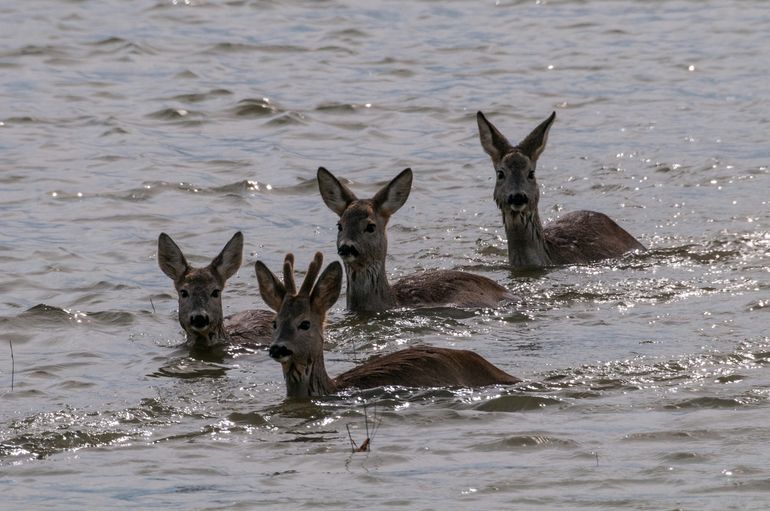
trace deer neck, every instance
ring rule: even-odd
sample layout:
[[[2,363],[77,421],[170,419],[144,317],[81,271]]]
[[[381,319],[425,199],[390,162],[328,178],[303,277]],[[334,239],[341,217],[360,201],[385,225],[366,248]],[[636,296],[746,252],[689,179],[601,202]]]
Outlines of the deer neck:
[[[347,306],[348,310],[359,312],[375,312],[385,310],[397,306],[396,296],[388,281],[384,260],[372,266],[358,267],[345,263],[347,278]]]
[[[512,267],[537,267],[551,265],[551,259],[548,253],[544,236],[542,224],[537,209],[524,212],[503,211],[503,220],[507,237],[509,262]]]
[[[196,332],[187,332],[186,334],[187,343],[192,347],[199,347],[206,348],[229,343],[230,338],[224,327],[222,321],[219,324],[211,327],[206,335],[204,334]]]
[[[315,360],[309,360],[303,364],[295,362],[291,362],[283,366],[283,370],[287,393],[288,398],[304,399],[332,394],[336,391],[336,387],[333,381],[329,377],[325,369],[323,354]]]

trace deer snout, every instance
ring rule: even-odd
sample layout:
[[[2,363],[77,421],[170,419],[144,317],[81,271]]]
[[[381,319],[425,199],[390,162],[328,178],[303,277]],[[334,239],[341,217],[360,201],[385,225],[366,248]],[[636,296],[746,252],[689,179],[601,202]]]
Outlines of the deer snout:
[[[338,255],[343,258],[353,258],[358,257],[359,253],[357,249],[353,245],[349,244],[341,244],[338,248]]]
[[[283,344],[272,344],[269,349],[269,356],[277,361],[281,361],[286,359],[294,353]]]
[[[198,314],[191,315],[190,319],[190,323],[193,328],[199,329],[203,329],[210,325],[210,321],[208,315],[205,313],[200,313]]]
[[[518,208],[527,204],[529,200],[527,195],[523,193],[516,193],[514,194],[509,194],[507,199],[508,205]]]

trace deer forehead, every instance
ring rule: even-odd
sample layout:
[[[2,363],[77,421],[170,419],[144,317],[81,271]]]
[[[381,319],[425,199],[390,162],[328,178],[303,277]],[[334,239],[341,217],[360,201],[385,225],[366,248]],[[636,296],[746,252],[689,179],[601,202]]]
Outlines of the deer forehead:
[[[517,151],[513,151],[504,156],[500,163],[500,168],[516,171],[523,171],[528,170],[533,167],[530,159],[523,154]]]
[[[365,221],[375,220],[377,216],[373,203],[369,200],[365,200],[363,201],[357,201],[353,203],[346,209],[341,218],[341,223],[346,224],[356,224]]]
[[[277,318],[285,320],[300,316],[306,314],[310,309],[310,301],[308,296],[287,296],[284,300]]]
[[[185,287],[191,291],[200,290],[205,290],[220,287],[221,284],[213,273],[207,269],[199,269],[195,268],[187,272],[183,278],[177,284],[177,288]]]

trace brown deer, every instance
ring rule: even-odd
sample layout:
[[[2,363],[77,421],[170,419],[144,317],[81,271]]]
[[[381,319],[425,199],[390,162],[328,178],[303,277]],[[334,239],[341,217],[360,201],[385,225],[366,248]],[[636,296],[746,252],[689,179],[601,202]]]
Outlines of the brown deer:
[[[535,173],[537,161],[545,147],[549,130],[555,118],[555,111],[515,147],[486,119],[482,112],[477,112],[477,119],[482,147],[491,158],[496,174],[494,198],[502,213],[507,238],[509,261],[512,268],[539,267],[563,264],[580,264],[619,256],[629,251],[645,249],[643,245],[606,215],[592,211],[577,211],[566,214],[543,227],[538,211],[539,189]]]
[[[186,332],[188,345],[195,348],[208,348],[222,344],[268,344],[272,336],[273,313],[265,310],[248,310],[223,318],[221,295],[225,282],[241,267],[243,244],[243,235],[238,231],[209,265],[203,268],[195,268],[190,266],[179,247],[166,233],[160,233],[158,240],[158,263],[162,271],[173,280],[178,295],[179,323]]]
[[[388,281],[385,263],[387,252],[387,240],[386,229],[389,218],[406,202],[412,186],[412,170],[407,168],[381,189],[370,199],[358,199],[353,192],[326,169],[320,166],[317,175],[320,193],[326,205],[339,216],[337,243],[338,253],[344,263],[347,276],[347,306],[348,310],[376,312],[399,306],[423,306],[452,305],[462,307],[494,307],[503,299],[513,300],[514,296],[502,286],[485,277],[465,272],[453,270],[428,271],[404,277],[391,286]]]
[[[427,347],[414,347],[378,357],[332,379],[326,373],[323,351],[324,340],[323,333],[326,312],[337,300],[341,291],[342,268],[339,262],[332,262],[318,278],[323,259],[321,253],[316,253],[298,292],[294,280],[294,256],[288,253],[283,263],[283,283],[259,260],[255,266],[261,296],[267,305],[276,311],[273,340],[269,350],[270,357],[281,363],[288,397],[305,399],[334,393],[347,388],[363,389],[389,385],[414,387],[479,386],[498,384],[513,384],[522,381],[499,369],[477,354],[470,351]]]

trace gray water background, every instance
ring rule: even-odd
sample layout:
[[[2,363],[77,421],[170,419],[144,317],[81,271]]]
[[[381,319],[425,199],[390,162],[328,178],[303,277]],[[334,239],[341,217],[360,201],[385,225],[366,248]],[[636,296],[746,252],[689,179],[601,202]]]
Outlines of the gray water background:
[[[3,509],[362,509],[767,509],[770,505],[770,278],[770,143],[770,4],[762,1],[222,1],[5,1],[0,2],[0,487]],[[391,221],[388,267],[392,279],[422,269],[453,268],[479,272],[506,285],[523,299],[495,310],[401,310],[364,318],[345,313],[342,298],[329,315],[327,367],[333,375],[372,355],[418,344],[472,349],[526,382],[518,386],[477,389],[382,389],[348,393],[307,404],[285,403],[279,366],[261,351],[241,352],[218,363],[190,358],[183,347],[172,283],[156,268],[156,239],[161,230],[171,234],[194,264],[206,264],[238,229],[246,235],[244,265],[223,293],[226,313],[262,307],[252,266],[258,258],[277,270],[286,251],[294,251],[302,268],[316,250],[335,260],[336,216],[321,203],[314,177],[319,164],[342,176],[360,196],[371,194],[407,166],[416,172],[412,196]],[[480,109],[512,140],[518,140],[555,109],[558,117],[539,165],[542,216],[549,219],[582,207],[606,212],[650,248],[647,254],[536,273],[509,272],[500,215],[491,199],[494,173],[478,142],[474,115]],[[370,454],[350,454],[347,428],[359,443],[366,436],[365,407],[369,420],[379,423]]]

